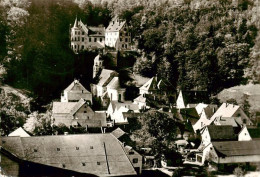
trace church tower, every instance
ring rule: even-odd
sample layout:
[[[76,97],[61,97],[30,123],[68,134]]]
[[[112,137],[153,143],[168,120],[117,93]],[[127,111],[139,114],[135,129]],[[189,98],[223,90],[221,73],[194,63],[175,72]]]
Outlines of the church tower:
[[[95,78],[100,71],[104,68],[103,64],[103,60],[102,60],[100,55],[99,54],[95,57],[94,61],[93,72],[93,78]]]

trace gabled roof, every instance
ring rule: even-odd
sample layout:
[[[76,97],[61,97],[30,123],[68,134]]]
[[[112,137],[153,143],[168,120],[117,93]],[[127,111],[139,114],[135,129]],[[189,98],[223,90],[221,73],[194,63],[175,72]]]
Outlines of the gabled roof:
[[[118,76],[118,73],[115,71],[114,70],[102,69],[101,73],[99,77],[99,81],[97,85],[104,87],[107,86],[114,77]]]
[[[142,96],[144,95],[139,95],[138,97],[134,99],[134,101],[144,103],[146,102],[146,97]]]
[[[55,114],[68,114],[73,115],[87,102],[83,99],[81,99],[77,102],[53,102],[53,106],[52,113]],[[87,107],[92,110],[89,106]]]
[[[100,27],[88,26],[89,32],[88,30],[88,35],[91,36],[104,37],[105,35],[105,28],[104,27]]]
[[[63,114],[69,114],[73,108],[77,103],[78,102],[53,102],[53,104],[52,113]]]
[[[99,53],[94,59],[95,62],[102,60],[101,56],[100,55]]]
[[[166,90],[170,87],[173,87],[171,83],[164,79],[158,79],[158,77],[156,76],[154,77],[153,77],[149,80],[141,87],[140,86],[140,90],[150,91],[153,90]]]
[[[126,21],[124,21],[120,20],[116,15],[110,22],[108,27],[106,28],[106,32],[109,32],[120,31],[122,28],[126,23]]]
[[[84,92],[85,93],[90,93],[78,80],[74,80],[64,91],[70,92],[68,91],[78,92],[82,93],[82,89]]]
[[[223,156],[237,156],[256,155],[260,155],[260,141],[227,141],[223,142],[212,142],[212,144],[216,151],[218,155]]]
[[[211,141],[218,141],[233,140],[237,140],[237,136],[235,134],[233,127],[230,125],[225,125],[221,126],[215,125],[210,125],[208,126],[207,127],[207,128],[211,138]]]
[[[135,175],[136,173],[123,148],[118,140],[112,134],[82,134],[80,135],[67,135],[45,136],[23,137],[2,137],[0,142],[1,150],[5,150],[23,160],[40,164],[87,174],[93,174],[99,176],[114,176]]]
[[[221,125],[230,125],[234,127],[238,127],[239,125],[236,121],[235,119],[238,117],[223,117],[219,118],[221,117],[215,119],[215,121],[216,121]]]
[[[219,107],[219,108],[210,119],[210,122],[214,121],[216,117],[233,117],[233,116],[240,107],[240,106],[232,104],[224,103]]]
[[[9,134],[8,136],[15,136],[26,137],[30,137],[30,135],[21,127],[18,128],[14,131]]]
[[[179,113],[177,115],[178,119],[182,120],[180,121],[185,121],[189,120],[193,126],[199,119],[199,116],[195,108],[182,108],[184,109],[180,109]]]
[[[125,132],[120,128],[118,126],[118,128],[111,132],[111,134],[113,134],[117,139],[126,134],[126,132]]]
[[[119,78],[118,77],[114,77],[109,83],[107,86],[108,88],[115,89],[119,89],[120,87]]]
[[[183,91],[181,90],[179,94],[183,93],[182,94],[182,95],[185,106],[188,104],[194,104],[206,102],[207,103],[209,99],[209,96],[207,91],[192,90],[188,91]]]

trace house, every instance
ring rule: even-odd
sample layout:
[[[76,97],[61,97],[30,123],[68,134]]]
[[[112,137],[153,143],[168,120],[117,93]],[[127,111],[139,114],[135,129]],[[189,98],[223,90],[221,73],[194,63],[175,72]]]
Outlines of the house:
[[[133,104],[132,102],[125,102],[123,103],[115,101],[111,101],[107,110],[107,114],[115,123],[116,124],[128,124],[128,120],[124,115],[123,113],[128,112],[140,113],[139,112],[139,108],[137,104]]]
[[[97,84],[92,84],[92,94],[100,98],[102,102],[105,107],[109,104],[109,101],[118,101],[122,102],[125,101],[125,88],[122,88],[120,85],[119,78],[119,74],[115,71],[114,70],[102,69]]]
[[[147,109],[145,108],[149,109],[148,102],[147,104],[148,100],[145,96],[145,94],[141,94],[143,95],[139,95],[138,97],[133,100],[135,104],[137,104],[140,110],[141,109]]]
[[[30,137],[30,135],[21,127],[18,128],[14,131],[9,134],[8,136],[15,136],[26,137]]]
[[[241,117],[218,117],[214,120],[213,124],[218,125],[230,125],[234,127],[242,127],[243,125],[243,123]]]
[[[114,48],[117,50],[130,50],[131,48],[131,34],[128,29],[128,27],[126,23],[126,21],[123,21],[116,16],[110,21],[110,22],[108,26],[105,31],[105,45],[109,47]]]
[[[60,171],[56,176],[128,176],[135,175],[137,174],[124,149],[119,141],[111,134],[82,134],[80,135],[66,135],[44,136],[22,137],[2,137],[0,144],[0,154],[6,157],[5,161],[1,161],[1,167],[8,167],[12,169],[16,168],[17,174],[35,171],[39,171],[34,176],[42,172],[41,175],[52,176],[56,173],[51,173]],[[18,164],[18,166],[10,166],[7,159],[15,160]],[[43,166],[46,169],[43,171]],[[51,174],[47,175],[49,171]],[[28,174],[23,176],[29,176]]]
[[[132,164],[138,175],[142,173],[142,156],[130,146],[126,145],[125,147],[124,145],[125,154],[126,152],[127,156]]]
[[[105,46],[105,28],[101,26],[97,27],[91,26],[86,25],[88,24],[82,24],[84,23],[80,20],[76,20],[78,19],[76,18],[73,26],[70,31],[70,36],[71,48],[76,54],[77,52],[85,50],[89,48],[104,48]]]
[[[209,100],[209,96],[207,91],[199,91],[195,90],[189,91],[184,91],[180,90],[177,99],[176,104],[176,108],[181,109],[181,108],[185,108],[196,107],[197,104],[205,102],[206,104]],[[188,103],[190,105],[187,107]]]
[[[209,160],[214,162],[218,164],[239,163],[241,163],[260,162],[260,150],[259,152],[260,145],[260,141],[224,141],[219,142],[212,142],[212,145],[208,147],[210,148],[209,155]]]
[[[167,95],[175,93],[175,89],[171,83],[165,79],[159,79],[158,76],[154,76],[149,80],[141,87],[139,89],[139,93],[140,95],[147,94],[154,94],[163,95]]]
[[[214,141],[237,141],[238,138],[232,126],[228,125],[224,126],[210,125],[201,130],[201,143],[203,146],[207,146],[209,144]]]
[[[206,123],[204,122],[208,122],[208,121],[216,111],[218,109],[217,105],[208,104],[200,103],[195,107],[195,108],[199,116],[199,120],[193,125],[194,132],[196,132],[200,130],[204,127]]]
[[[223,103],[218,110],[217,110],[206,124],[207,125],[211,124],[216,118],[223,117],[241,117],[242,123],[246,125],[253,125],[252,121],[249,118],[244,112],[240,106],[232,104],[227,103]],[[238,121],[239,123],[239,120]]]
[[[52,115],[52,120],[54,125],[64,124],[69,127],[71,126],[76,127],[106,127],[107,125],[106,118],[106,114],[104,113],[94,112],[90,107],[87,101],[81,99],[77,102],[53,102]]]
[[[61,102],[76,102],[80,100],[81,99],[83,99],[91,103],[92,105],[92,95],[78,80],[74,80],[63,92],[61,96]]]

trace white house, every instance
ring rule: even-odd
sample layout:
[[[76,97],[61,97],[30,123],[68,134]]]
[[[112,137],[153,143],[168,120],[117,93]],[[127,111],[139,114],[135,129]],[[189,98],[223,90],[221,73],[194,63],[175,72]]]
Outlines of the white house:
[[[126,23],[126,21],[123,21],[116,16],[110,21],[110,22],[108,27],[106,28],[105,33],[105,45],[109,47],[115,48],[117,50],[130,50],[131,48],[131,34],[128,29],[128,27]]]
[[[238,141],[251,141],[252,139],[248,130],[246,126],[244,126],[241,130],[238,135]]]
[[[88,48],[104,48],[105,46],[105,28],[101,26],[99,27],[88,26],[87,24],[82,24],[84,23],[80,20],[76,20],[78,19],[76,18],[73,26],[71,29],[70,34],[71,48],[75,53],[79,53],[77,52],[85,50]]]

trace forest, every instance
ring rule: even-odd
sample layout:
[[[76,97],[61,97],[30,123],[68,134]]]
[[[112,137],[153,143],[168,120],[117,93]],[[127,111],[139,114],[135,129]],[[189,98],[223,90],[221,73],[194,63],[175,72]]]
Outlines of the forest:
[[[259,75],[260,39],[258,32],[260,26],[256,0],[218,0],[214,1],[206,0],[187,0],[179,1],[171,0],[151,1],[145,0],[141,1],[137,0],[46,0],[0,0],[0,82],[14,87],[30,91],[32,97],[38,102],[46,104],[59,97],[62,90],[75,78],[80,79],[87,88],[91,80],[85,66],[89,64],[86,60],[92,60],[98,52],[88,51],[81,55],[75,55],[69,47],[69,35],[70,25],[73,24],[76,16],[88,25],[95,26],[102,24],[106,27],[113,16],[118,15],[127,21],[133,37],[133,44],[137,50],[136,61],[133,67],[133,71],[147,77],[158,76],[167,78],[172,84],[181,89],[194,89],[207,90],[213,95],[226,88],[237,85],[250,83],[259,83],[260,79]]]

